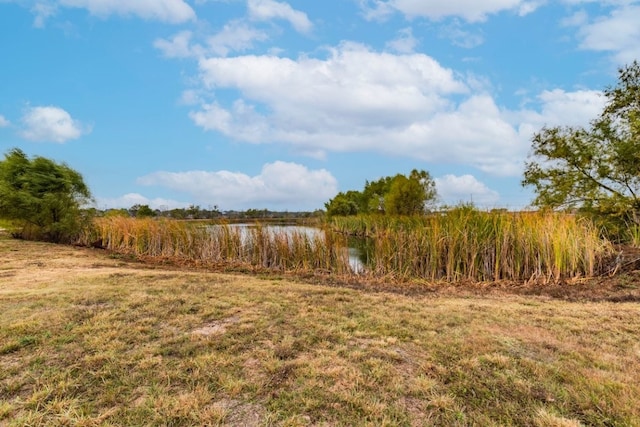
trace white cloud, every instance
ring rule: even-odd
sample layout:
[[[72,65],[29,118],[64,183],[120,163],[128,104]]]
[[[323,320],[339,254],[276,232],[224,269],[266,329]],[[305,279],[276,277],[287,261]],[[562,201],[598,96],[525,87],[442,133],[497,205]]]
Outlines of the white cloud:
[[[312,30],[313,25],[305,13],[294,9],[287,2],[280,2],[272,0],[248,0],[248,11],[251,19],[261,21],[267,21],[277,18],[287,20],[298,32],[307,33]]]
[[[207,39],[209,49],[213,54],[224,56],[231,52],[239,52],[251,49],[256,41],[264,41],[268,39],[267,34],[250,26],[246,23],[240,20],[235,20],[226,24],[221,31]]]
[[[200,204],[217,204],[223,209],[242,209],[259,207],[260,203],[269,208],[283,207],[304,210],[321,208],[323,204],[337,193],[337,180],[325,169],[311,170],[299,164],[278,161],[264,165],[260,174],[252,177],[243,173],[223,171],[156,172],[138,179],[140,185],[159,186],[186,193]]]
[[[180,105],[194,106],[204,102],[198,90],[192,89],[188,89],[183,91],[178,101]]]
[[[582,90],[572,92],[557,89],[549,91],[544,91],[537,96],[536,109],[525,109],[509,114],[508,120],[519,127],[519,132],[523,138],[528,138],[535,132],[539,130],[544,126],[548,127],[559,126],[588,126],[590,122],[598,117],[605,105],[606,99],[600,91]]]
[[[458,17],[470,22],[480,22],[486,20],[487,16],[504,11],[512,11],[522,16],[532,12],[544,2],[540,1],[510,0],[451,0],[447,1],[435,0],[361,0],[360,4],[367,19],[384,19],[394,11],[400,12],[408,18],[423,17],[433,20],[438,20],[448,17]]]
[[[456,104],[451,98],[467,92],[469,88],[449,70],[442,67],[431,58],[423,54],[399,55],[373,52],[361,45],[348,43],[332,50],[326,60],[303,57],[297,60],[263,56],[246,56],[230,58],[212,58],[200,61],[201,77],[205,88],[212,90],[223,88],[237,89],[243,95],[228,108],[217,103],[203,104],[201,110],[190,113],[194,122],[205,129],[219,132],[236,139],[255,143],[275,141],[289,143],[298,150],[321,156],[323,151],[358,151],[371,150],[393,155],[407,156],[427,161],[465,162],[498,174],[515,174],[519,167],[516,153],[521,152],[517,133],[505,120],[492,99],[486,95],[473,95]]]
[[[587,3],[597,3],[603,5],[618,6],[622,6],[630,4],[637,3],[639,0],[562,0],[562,2],[571,5],[575,5]]]
[[[93,16],[106,17],[113,15],[134,16],[149,20],[155,20],[175,24],[182,23],[196,19],[196,14],[189,4],[183,0],[40,0],[32,2],[31,10],[35,15],[34,26],[43,27],[46,19],[54,15],[60,7],[87,9]]]
[[[468,174],[460,176],[448,174],[439,178],[435,178],[436,188],[441,202],[446,205],[454,205],[472,202],[478,207],[489,208],[496,206],[500,198],[498,192],[494,191],[478,180],[473,176]]]
[[[616,63],[621,64],[629,63],[634,60],[640,58],[640,24],[640,6],[629,5],[616,8],[607,16],[599,18],[592,22],[583,25],[579,30],[579,36],[581,39],[580,48],[588,50],[607,52],[611,52]]]
[[[248,98],[268,104],[278,113],[295,114],[298,108],[314,108],[319,115],[306,117],[311,127],[321,125],[323,121],[349,119],[349,127],[355,117],[374,115],[383,121],[380,125],[391,125],[406,120],[406,114],[424,114],[442,107],[442,94],[461,93],[467,91],[464,83],[456,79],[452,71],[442,67],[433,59],[423,54],[399,55],[373,52],[364,46],[353,43],[345,43],[331,50],[327,60],[302,57],[297,60],[268,56],[243,56],[231,58],[213,58],[200,60],[201,80],[208,89],[225,88],[237,88]]]
[[[159,38],[154,41],[154,47],[162,51],[163,55],[168,58],[184,58],[196,56],[202,52],[202,49],[196,46],[191,46],[192,32],[187,30],[177,33],[169,39],[165,39]]]
[[[412,29],[410,27],[400,30],[397,38],[388,42],[387,47],[399,53],[413,53],[418,44],[418,41],[413,35]]]
[[[226,56],[232,52],[241,52],[253,48],[255,42],[268,40],[268,35],[264,32],[252,27],[242,20],[234,20],[229,22],[217,33],[206,38],[203,44],[193,42],[194,34],[187,30],[176,33],[171,38],[167,39],[159,38],[154,41],[154,46],[162,52],[163,56],[170,58],[200,58],[206,55],[222,56]]]
[[[11,124],[9,120],[8,120],[2,115],[0,115],[0,128],[9,126]]]
[[[371,21],[382,21],[386,20],[389,16],[393,14],[395,10],[387,1],[383,0],[359,0],[359,4],[363,15],[366,20]]]
[[[63,143],[69,140],[76,139],[82,135],[90,132],[91,129],[74,120],[68,112],[61,108],[53,106],[40,106],[29,108],[22,118],[23,127],[21,133],[22,137],[29,140]]]
[[[202,104],[200,111],[190,113],[190,118],[199,126],[207,130],[215,130],[227,135],[233,135],[234,138],[248,142],[258,143],[265,142],[265,138],[269,138],[270,129],[266,118],[256,112],[253,106],[247,104],[242,100],[237,100],[233,105],[231,111],[226,110],[215,103],[209,104]]]
[[[538,0],[534,1],[525,1],[520,3],[518,10],[518,16],[525,16],[532,13],[545,4],[547,0]]]
[[[597,91],[543,91],[528,108],[511,110],[498,106],[479,77],[471,75],[463,78],[424,54],[398,54],[375,52],[360,44],[345,43],[331,50],[326,58],[301,57],[297,59],[251,55],[235,57],[200,59],[201,98],[217,99],[213,102],[201,101],[199,108],[192,109],[190,116],[194,123],[206,130],[220,133],[236,140],[253,143],[286,143],[297,153],[322,158],[328,152],[376,152],[384,155],[408,157],[419,161],[470,166],[497,176],[517,176],[521,173],[533,133],[545,125],[587,125],[601,110],[604,101]],[[223,101],[215,92],[221,89],[238,91],[235,101]]]
[[[195,20],[196,15],[193,9],[183,0],[139,0],[135,1],[127,0],[60,0],[61,5],[72,7],[86,8],[93,14],[99,16],[108,16],[114,14],[127,16],[134,15],[144,19],[161,21],[176,24],[185,22]]]
[[[596,118],[603,109],[607,100],[600,91],[586,90],[579,90],[572,92],[565,92],[564,90],[556,89],[549,91],[543,91],[538,97],[543,105],[541,114],[549,124],[554,125],[581,126]]]
[[[560,22],[562,26],[569,27],[579,27],[584,25],[588,23],[588,13],[584,10],[580,10],[564,18]]]
[[[55,4],[44,2],[37,2],[31,7],[31,11],[35,16],[33,26],[37,28],[43,28],[47,19],[51,16],[55,15],[57,11],[57,7]]]

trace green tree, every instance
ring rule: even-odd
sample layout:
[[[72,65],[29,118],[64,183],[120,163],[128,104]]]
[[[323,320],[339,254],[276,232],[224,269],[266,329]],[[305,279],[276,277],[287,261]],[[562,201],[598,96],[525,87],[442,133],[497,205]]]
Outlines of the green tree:
[[[437,195],[434,182],[429,173],[425,171],[414,170],[407,176],[401,174],[391,177],[384,177],[372,182],[366,181],[363,192],[355,191],[341,192],[325,204],[328,216],[341,216],[354,215],[362,213],[386,213],[400,215],[407,215],[423,213],[431,202],[435,201]]]
[[[17,235],[23,237],[58,242],[68,242],[73,240],[81,229],[83,220],[87,219],[82,207],[91,200],[91,194],[81,175],[65,164],[60,164],[43,157],[28,158],[22,150],[15,148],[5,154],[5,159],[0,162],[0,217],[12,221],[17,229]]]
[[[362,197],[362,193],[355,191],[349,191],[346,193],[341,192],[335,196],[335,197],[325,204],[328,216],[346,216],[355,215],[360,212],[359,208],[360,200]]]
[[[134,215],[138,218],[147,218],[154,217],[156,216],[156,212],[147,205],[143,205],[137,205],[136,214]]]
[[[394,215],[411,215],[424,213],[427,208],[428,203],[434,201],[436,197],[435,183],[426,171],[421,171],[413,170],[409,176],[401,175],[394,177],[387,192],[384,197],[384,206],[386,213]]]
[[[385,213],[385,206],[384,202],[385,196],[389,191],[394,177],[387,176],[371,182],[367,181],[362,194],[361,207],[361,213]]]
[[[640,64],[635,60],[631,65],[621,68],[616,86],[606,88],[604,92],[607,101],[606,106],[599,117],[593,121],[588,129],[568,127],[544,128],[532,137],[532,154],[526,164],[523,185],[533,187],[536,193],[534,204],[541,207],[578,209],[604,217],[640,224]]]

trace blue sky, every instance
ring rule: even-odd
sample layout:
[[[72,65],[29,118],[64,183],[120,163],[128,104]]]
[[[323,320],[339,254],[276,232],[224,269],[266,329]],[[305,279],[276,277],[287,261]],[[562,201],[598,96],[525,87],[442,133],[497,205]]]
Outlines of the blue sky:
[[[361,190],[365,181],[424,168],[436,179],[441,204],[473,201],[478,207],[519,209],[528,205],[533,195],[519,186],[532,134],[543,126],[586,125],[603,109],[601,89],[616,82],[616,69],[640,57],[640,0],[537,0],[290,0],[0,0],[0,152],[18,147],[30,155],[41,155],[66,163],[83,174],[100,208],[146,204],[160,209],[194,205],[232,209],[315,210],[340,191]]]

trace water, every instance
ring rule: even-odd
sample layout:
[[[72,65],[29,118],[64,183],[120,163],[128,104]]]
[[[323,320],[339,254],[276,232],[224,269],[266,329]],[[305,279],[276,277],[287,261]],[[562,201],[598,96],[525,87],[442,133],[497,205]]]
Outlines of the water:
[[[290,236],[303,234],[312,239],[320,237],[324,237],[323,231],[315,227],[295,225],[262,225],[263,230],[276,234],[285,233]],[[354,273],[359,274],[363,273],[366,269],[365,253],[360,242],[350,238],[348,241],[348,255],[350,267]],[[240,223],[238,224],[229,224],[228,227],[236,228],[242,231],[242,237],[249,237],[249,230],[257,225],[250,223]],[[215,225],[208,227],[219,227]]]

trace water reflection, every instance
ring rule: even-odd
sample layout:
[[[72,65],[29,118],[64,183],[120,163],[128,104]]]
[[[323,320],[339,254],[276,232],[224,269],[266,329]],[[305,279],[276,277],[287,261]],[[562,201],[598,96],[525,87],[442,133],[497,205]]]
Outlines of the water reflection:
[[[369,261],[369,256],[372,252],[372,244],[365,239],[349,237],[347,242],[348,246],[348,254],[349,264],[353,272],[357,274],[361,274],[365,271]],[[319,228],[309,226],[291,225],[260,225],[262,229],[275,235],[284,233],[288,236],[299,235],[304,235],[311,239],[318,238],[324,238],[324,231]],[[243,239],[249,239],[251,229],[259,226],[254,223],[238,223],[236,224],[228,224],[224,226],[240,230]],[[221,225],[210,225],[209,227],[213,229]]]
[[[363,273],[370,264],[370,260],[374,250],[373,243],[370,239],[359,237],[350,236],[347,241],[349,253],[349,262],[354,272],[359,274]]]

